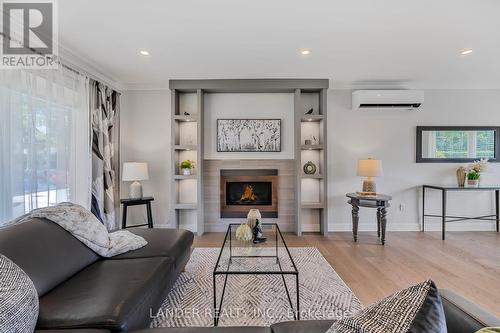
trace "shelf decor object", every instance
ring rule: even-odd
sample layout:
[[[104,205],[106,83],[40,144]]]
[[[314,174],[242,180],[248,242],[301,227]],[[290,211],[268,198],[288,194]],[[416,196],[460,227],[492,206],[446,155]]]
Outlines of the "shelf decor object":
[[[217,119],[217,152],[281,152],[281,119]]]
[[[127,162],[123,164],[122,181],[132,181],[129,188],[129,199],[138,199],[143,197],[142,185],[139,181],[145,180],[149,179],[148,167],[147,163],[133,162]]]
[[[312,175],[316,173],[317,169],[316,165],[311,161],[308,161],[304,166],[303,171],[304,169],[304,173],[308,175]]]
[[[381,160],[377,160],[369,158],[368,159],[358,160],[357,167],[357,176],[367,177],[363,182],[363,189],[361,192],[357,192],[358,195],[365,195],[369,196],[371,195],[376,196],[376,184],[372,177],[377,177],[382,176],[383,172],[382,171],[382,164]]]
[[[192,169],[194,169],[195,163],[194,161],[190,160],[185,160],[183,161],[182,161],[180,166],[182,171],[182,175],[186,176],[190,176],[191,174]]]

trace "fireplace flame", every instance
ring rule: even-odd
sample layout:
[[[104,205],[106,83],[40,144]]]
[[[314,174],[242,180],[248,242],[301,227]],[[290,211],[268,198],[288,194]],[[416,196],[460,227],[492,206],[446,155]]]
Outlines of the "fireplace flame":
[[[240,198],[240,201],[255,201],[257,198],[254,193],[253,188],[251,185],[245,185],[245,187],[243,191],[243,193]]]

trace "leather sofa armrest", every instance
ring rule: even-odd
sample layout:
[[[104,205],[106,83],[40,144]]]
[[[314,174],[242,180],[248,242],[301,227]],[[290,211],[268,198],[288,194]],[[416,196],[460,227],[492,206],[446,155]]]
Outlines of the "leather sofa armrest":
[[[451,333],[470,333],[475,332],[481,328],[485,327],[500,326],[500,319],[462,296],[457,294],[451,290],[447,289],[440,289],[439,291],[441,296],[447,324],[448,332]]]

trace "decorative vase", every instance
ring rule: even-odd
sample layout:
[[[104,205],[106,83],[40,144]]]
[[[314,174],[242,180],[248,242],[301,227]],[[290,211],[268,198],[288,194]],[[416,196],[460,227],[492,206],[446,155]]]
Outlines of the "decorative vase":
[[[182,174],[186,176],[192,175],[191,174],[191,169],[189,168],[182,168]]]
[[[250,209],[250,210],[247,216],[247,224],[252,230],[256,225],[258,220],[261,220],[261,214],[259,210],[257,209]]]
[[[467,181],[467,185],[470,187],[478,187],[479,185],[479,179],[468,179]]]
[[[305,174],[309,174],[312,175],[316,173],[317,169],[316,165],[311,161],[309,161],[305,164],[304,165],[303,170]]]
[[[459,167],[456,171],[457,182],[458,186],[462,187],[465,185],[466,177],[466,169],[463,167]]]

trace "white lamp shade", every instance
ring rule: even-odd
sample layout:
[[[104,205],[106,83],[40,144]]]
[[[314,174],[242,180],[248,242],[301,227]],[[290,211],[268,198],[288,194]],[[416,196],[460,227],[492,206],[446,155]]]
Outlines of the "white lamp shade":
[[[125,181],[136,181],[145,180],[149,179],[148,167],[147,163],[132,162],[128,162],[123,164],[122,180]]]
[[[381,176],[383,175],[382,164],[381,160],[369,159],[361,159],[363,160],[358,160],[357,167],[357,176],[370,177],[374,177]]]

